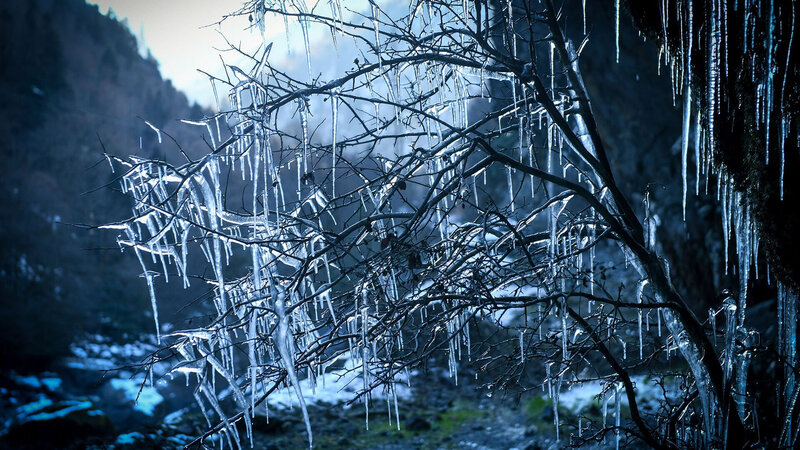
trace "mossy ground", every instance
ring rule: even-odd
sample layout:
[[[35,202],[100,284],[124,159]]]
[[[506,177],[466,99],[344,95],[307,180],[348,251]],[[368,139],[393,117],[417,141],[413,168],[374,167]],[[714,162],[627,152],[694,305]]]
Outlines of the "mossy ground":
[[[463,448],[461,436],[485,430],[493,425],[492,412],[475,400],[459,400],[446,407],[434,405],[420,405],[415,402],[410,405],[400,407],[401,423],[398,430],[394,413],[390,425],[388,412],[384,403],[382,410],[370,412],[369,431],[365,426],[365,412],[360,406],[354,406],[343,412],[330,411],[322,418],[318,416],[313,430],[314,434],[315,447],[340,449],[351,448],[381,448],[386,449],[417,448],[422,449]],[[266,445],[271,445],[277,448],[307,448],[307,442],[302,423],[293,421],[285,432],[269,435],[257,433],[256,438]]]
[[[390,425],[386,402],[372,402],[369,420],[369,431],[365,427],[365,410],[360,404],[344,409],[340,406],[317,408],[311,415],[315,447],[329,449],[440,449],[483,448],[501,449],[514,448],[524,449],[538,441],[550,439],[551,425],[549,430],[534,436],[530,431],[531,420],[525,410],[526,404],[491,398],[465,387],[436,389],[433,385],[421,387],[412,398],[400,402],[399,408],[401,423],[398,431],[393,411]],[[306,434],[298,411],[290,412],[293,418],[284,417],[284,421],[278,432],[255,434],[256,446],[263,448],[307,448]]]

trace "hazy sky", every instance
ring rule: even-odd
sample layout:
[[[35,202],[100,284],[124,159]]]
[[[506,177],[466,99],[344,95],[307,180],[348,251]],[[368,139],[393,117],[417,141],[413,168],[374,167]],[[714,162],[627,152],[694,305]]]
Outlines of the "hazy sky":
[[[305,55],[302,36],[296,23],[289,21],[289,37],[282,17],[268,16],[263,39],[256,26],[251,28],[247,17],[227,18],[221,25],[216,25],[224,16],[241,8],[244,0],[87,0],[98,5],[104,14],[111,8],[119,19],[126,19],[131,30],[140,39],[143,34],[144,43],[158,62],[162,76],[170,80],[192,100],[206,107],[214,107],[214,96],[208,77],[196,69],[201,69],[221,78],[225,78],[219,50],[228,47],[222,34],[231,42],[252,54],[265,40],[274,44],[270,56],[270,63],[290,72],[302,71],[306,75]],[[311,25],[309,31],[311,60],[316,73],[336,73],[344,60],[346,67],[351,65],[356,51],[340,44],[338,50],[334,50],[328,28]],[[345,18],[352,17],[350,11],[369,11],[369,0],[347,0]],[[243,58],[229,51],[221,53],[226,64],[248,67]],[[328,3],[314,0],[305,0],[308,7],[320,7],[323,14],[327,12]],[[378,4],[392,4],[392,0],[378,0]]]
[[[225,15],[241,7],[243,2],[238,0],[98,0],[89,2],[98,5],[103,14],[111,7],[119,19],[126,18],[132,32],[138,36],[143,32],[144,42],[159,63],[162,76],[171,80],[176,87],[186,93],[190,100],[208,107],[215,103],[208,77],[198,72],[197,68],[219,75],[223,68],[218,53],[213,47],[221,48],[226,45],[218,33],[222,30],[232,42],[247,41],[255,43],[261,42],[257,32],[245,31],[248,23],[245,17],[225,22],[221,28],[217,26],[205,27],[218,21]],[[278,27],[269,27],[267,33],[285,32],[282,24]],[[235,61],[226,59],[226,63],[235,65]]]

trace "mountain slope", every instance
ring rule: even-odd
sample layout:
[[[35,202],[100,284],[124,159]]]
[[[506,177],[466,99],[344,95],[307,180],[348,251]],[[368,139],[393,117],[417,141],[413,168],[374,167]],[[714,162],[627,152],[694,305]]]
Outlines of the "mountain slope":
[[[161,145],[144,119],[170,133],[188,152],[202,153],[204,144],[198,131],[178,126],[177,118],[201,119],[204,111],[187,103],[186,97],[160,78],[156,61],[139,56],[135,39],[123,24],[80,0],[38,1],[14,0],[0,4],[0,128],[0,166],[6,170],[0,180],[0,303],[4,332],[0,334],[0,360],[3,365],[44,365],[65,352],[74,334],[83,331],[113,334],[152,331],[152,322],[141,312],[149,309],[145,284],[136,277],[141,269],[131,253],[121,256],[112,234],[79,227],[74,224],[100,224],[129,215],[130,201],[117,192],[115,177],[103,155],[104,150],[114,155],[167,156],[177,154],[176,145],[166,137]]]

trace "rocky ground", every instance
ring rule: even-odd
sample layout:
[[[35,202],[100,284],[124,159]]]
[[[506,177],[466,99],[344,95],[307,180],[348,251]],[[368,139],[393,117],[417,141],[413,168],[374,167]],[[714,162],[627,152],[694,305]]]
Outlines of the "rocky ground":
[[[203,432],[205,422],[182,378],[155,377],[153,385],[130,366],[155,348],[152,343],[141,341],[119,346],[100,336],[92,336],[72,348],[74,355],[49,372],[27,374],[8,372],[0,374],[0,418],[2,422],[0,448],[182,448]],[[347,405],[323,396],[311,399],[310,413],[316,448],[424,449],[474,448],[479,449],[512,449],[562,448],[567,445],[578,424],[577,413],[582,414],[584,426],[590,420],[602,421],[602,404],[593,397],[595,389],[564,391],[560,408],[561,441],[555,439],[552,405],[543,392],[515,398],[491,396],[477,388],[474,375],[465,369],[457,386],[444,369],[433,368],[412,375],[411,388],[404,391],[398,404],[400,423],[398,430],[394,410],[390,416],[385,399],[377,398],[370,403],[369,430],[363,403]],[[263,449],[307,449],[308,443],[300,409],[277,405],[270,406],[270,419],[258,415],[253,422],[253,447]],[[206,445],[219,446],[218,437],[206,441]],[[242,429],[243,447],[250,446]],[[156,373],[164,373],[168,367],[156,367]]]

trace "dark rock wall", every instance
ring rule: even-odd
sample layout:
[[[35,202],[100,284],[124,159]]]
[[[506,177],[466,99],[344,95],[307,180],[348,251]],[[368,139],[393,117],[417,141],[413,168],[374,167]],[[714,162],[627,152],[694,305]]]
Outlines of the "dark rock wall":
[[[743,2],[729,0],[719,3],[724,6],[716,17],[712,16],[712,1],[693,1],[692,17],[692,86],[699,101],[694,104],[703,111],[702,119],[706,129],[710,118],[715,123],[711,143],[715,158],[733,178],[737,189],[745,193],[760,227],[761,243],[774,274],[784,283],[797,289],[800,284],[800,240],[800,216],[796,207],[800,199],[800,180],[794,175],[800,163],[800,151],[798,147],[798,116],[800,109],[800,40],[796,34],[800,9],[796,1],[786,0]],[[643,34],[666,45],[670,52],[680,58],[687,51],[688,33],[686,25],[689,14],[684,2],[667,2],[669,20],[665,27],[660,19],[659,2],[627,1],[625,12]],[[709,32],[712,22],[718,24],[721,43],[720,60],[721,73],[716,94],[719,103],[714,113],[708,114],[710,80],[708,63],[710,54]],[[760,95],[771,98],[772,107],[769,122],[765,124],[763,111],[760,115],[755,108]],[[782,201],[780,193],[781,165],[785,174]],[[772,90],[765,89],[770,71]],[[781,162],[781,142],[785,161]],[[766,163],[767,150],[771,156]]]

